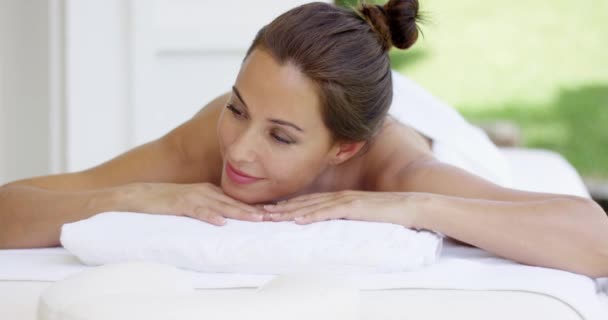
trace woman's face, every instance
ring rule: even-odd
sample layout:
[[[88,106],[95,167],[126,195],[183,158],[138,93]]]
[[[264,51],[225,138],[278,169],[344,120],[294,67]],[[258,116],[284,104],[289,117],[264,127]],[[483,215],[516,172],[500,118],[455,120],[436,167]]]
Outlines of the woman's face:
[[[275,201],[294,195],[306,188],[311,188],[319,174],[326,168],[334,152],[330,131],[325,127],[322,117],[320,101],[312,81],[291,64],[279,65],[271,55],[262,50],[255,49],[244,62],[237,77],[232,93],[221,114],[218,124],[218,138],[223,161],[223,168],[221,186],[226,194],[247,203],[259,203]]]

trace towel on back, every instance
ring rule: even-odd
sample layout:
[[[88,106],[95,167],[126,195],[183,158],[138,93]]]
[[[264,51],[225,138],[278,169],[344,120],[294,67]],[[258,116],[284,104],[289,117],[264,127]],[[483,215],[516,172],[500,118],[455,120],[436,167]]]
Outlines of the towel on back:
[[[435,97],[416,83],[405,76],[393,71],[392,75],[393,85],[393,100],[388,113],[401,122],[410,126],[422,134],[433,140],[433,151],[436,158],[441,161],[458,167],[507,188],[512,185],[512,174],[507,160],[482,130],[466,121],[455,109]]]

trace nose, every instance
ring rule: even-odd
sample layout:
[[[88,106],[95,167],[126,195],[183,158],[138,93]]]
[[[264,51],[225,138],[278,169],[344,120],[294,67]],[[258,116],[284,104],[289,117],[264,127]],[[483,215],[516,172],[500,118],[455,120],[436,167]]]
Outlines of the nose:
[[[237,163],[252,162],[256,159],[256,147],[258,142],[254,131],[250,129],[243,131],[233,142],[229,148],[229,156],[230,160]]]

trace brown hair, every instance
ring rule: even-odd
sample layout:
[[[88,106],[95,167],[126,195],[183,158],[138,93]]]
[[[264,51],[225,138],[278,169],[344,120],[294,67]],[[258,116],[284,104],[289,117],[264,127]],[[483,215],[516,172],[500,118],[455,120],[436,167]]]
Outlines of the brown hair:
[[[371,139],[381,126],[392,101],[392,82],[388,50],[393,46],[403,49],[408,48],[414,44],[418,36],[416,21],[418,14],[418,0],[391,0],[383,6],[366,4],[360,4],[359,8],[347,9],[326,3],[316,2],[303,5],[285,12],[259,31],[247,52],[246,58],[256,48],[266,50],[281,64],[292,63],[317,84],[322,105],[324,123],[332,133],[335,139],[347,141],[361,141]]]

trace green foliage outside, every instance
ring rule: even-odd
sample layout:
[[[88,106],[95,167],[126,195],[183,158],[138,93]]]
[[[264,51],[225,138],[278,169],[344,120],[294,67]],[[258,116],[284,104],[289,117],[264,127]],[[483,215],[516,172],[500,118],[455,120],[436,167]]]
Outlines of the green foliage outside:
[[[608,38],[605,33],[608,28],[608,1],[602,0],[567,1],[563,0],[486,0],[418,0],[428,20],[421,26],[424,36],[412,49],[404,51],[396,50],[390,51],[393,68],[414,79],[434,94],[455,107],[473,122],[501,119],[512,120],[521,126],[525,146],[555,150],[565,156],[585,177],[608,178]],[[356,0],[339,2],[355,4]],[[367,1],[381,3],[385,1]]]

